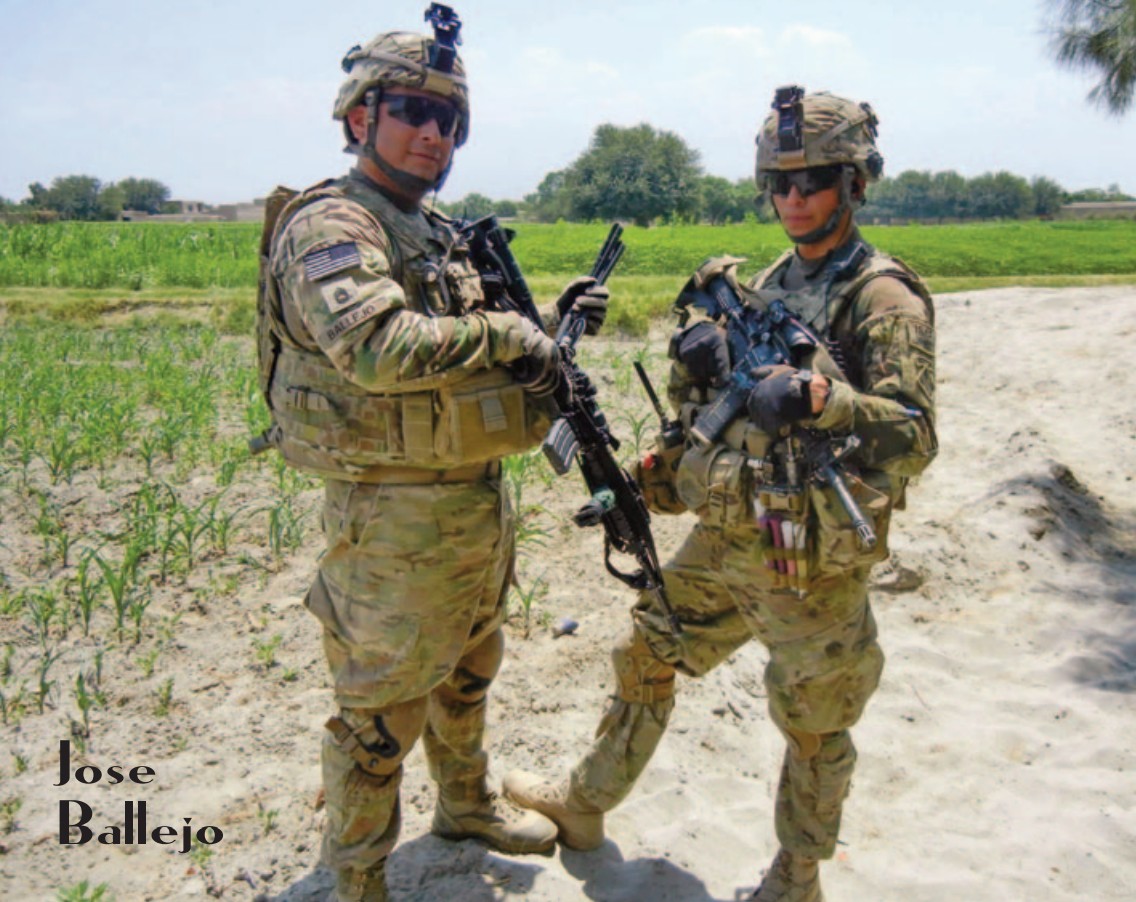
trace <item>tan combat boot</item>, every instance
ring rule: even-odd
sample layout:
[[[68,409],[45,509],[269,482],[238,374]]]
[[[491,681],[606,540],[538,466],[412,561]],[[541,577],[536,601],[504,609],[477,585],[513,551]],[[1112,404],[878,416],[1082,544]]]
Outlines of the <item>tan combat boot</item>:
[[[546,852],[554,846],[557,834],[556,825],[537,812],[523,810],[505,798],[487,789],[483,778],[468,786],[440,788],[432,826],[432,833],[448,840],[480,839],[501,852],[512,854],[525,854]]]
[[[766,873],[760,886],[750,898],[751,902],[824,902],[819,879],[819,866],[817,861],[796,856],[784,849],[780,849],[770,867]]]
[[[604,841],[603,813],[571,798],[567,781],[552,783],[533,774],[522,771],[513,771],[505,776],[502,785],[505,796],[520,806],[539,812],[554,822],[559,832],[559,841],[568,848],[579,851],[591,851],[602,845]]]
[[[349,870],[342,870],[337,873],[336,890],[328,902],[390,902],[385,879],[385,862],[381,862],[374,867],[363,871]]]

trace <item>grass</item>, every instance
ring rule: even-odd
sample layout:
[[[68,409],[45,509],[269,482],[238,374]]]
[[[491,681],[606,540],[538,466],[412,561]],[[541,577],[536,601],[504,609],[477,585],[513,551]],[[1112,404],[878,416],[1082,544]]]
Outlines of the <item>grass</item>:
[[[134,308],[141,296],[176,288],[217,292],[214,303],[223,302],[225,289],[256,290],[258,224],[165,224],[63,223],[47,225],[0,226],[0,288],[39,287],[117,290],[113,296],[74,298],[87,317]],[[1125,221],[1013,221],[959,225],[864,227],[864,235],[882,250],[900,257],[928,277],[1136,273],[1136,223]],[[626,229],[623,238],[627,248],[618,271],[621,276],[685,276],[707,258],[727,252],[747,258],[748,266],[757,269],[774,259],[788,243],[778,224],[746,224],[725,226],[683,225]],[[554,275],[564,277],[587,271],[608,230],[606,223],[541,225],[517,223],[514,252],[527,276]]]
[[[191,329],[204,322],[218,335],[250,336],[255,328],[256,224],[129,224],[66,223],[43,226],[0,226],[0,308],[4,319],[42,327],[56,322],[87,329],[110,325],[167,330]],[[1028,221],[961,225],[864,227],[864,235],[882,250],[901,258],[924,276],[937,294],[1007,286],[1052,287],[1136,283],[1136,223],[1123,221],[1044,222]],[[630,335],[645,335],[650,323],[666,316],[686,278],[708,257],[729,253],[747,259],[738,272],[744,278],[756,273],[788,245],[776,223],[724,226],[668,226],[625,230],[626,252],[609,284],[614,295],[608,327]],[[554,300],[568,277],[587,271],[608,230],[606,224],[519,224],[513,247],[538,304]],[[74,465],[68,435],[59,433],[52,462],[58,479],[66,479]],[[150,454],[161,448],[157,435],[142,448]]]

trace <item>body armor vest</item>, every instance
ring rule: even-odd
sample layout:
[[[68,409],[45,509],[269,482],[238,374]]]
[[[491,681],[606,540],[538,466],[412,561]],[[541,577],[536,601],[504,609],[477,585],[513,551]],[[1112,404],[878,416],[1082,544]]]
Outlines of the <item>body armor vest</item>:
[[[357,482],[382,482],[391,479],[392,467],[449,470],[496,460],[540,442],[552,419],[526,395],[503,366],[482,370],[441,372],[406,384],[403,392],[372,393],[346,379],[322,351],[298,343],[286,325],[280,288],[269,266],[273,240],[301,208],[320,199],[333,198],[356,202],[374,225],[374,243],[383,248],[391,262],[391,278],[403,287],[407,309],[426,316],[461,316],[485,303],[480,278],[448,219],[432,212],[425,213],[444,255],[424,243],[421,236],[397,231],[398,216],[380,217],[374,210],[374,194],[363,204],[351,179],[324,182],[300,194],[279,187],[268,200],[261,249],[261,276],[258,297],[258,343],[261,390],[274,418],[267,437],[291,465],[314,475]]]
[[[820,360],[813,368],[827,376],[849,382],[858,389],[863,388],[859,349],[855,347],[855,325],[851,321],[852,306],[856,298],[869,282],[882,276],[897,278],[925,301],[929,316],[933,316],[933,306],[929,290],[918,275],[901,261],[878,251],[861,239],[852,242],[826,263],[822,272],[801,289],[789,291],[780,286],[782,278],[796,251],[788,250],[751,281],[748,287],[765,303],[779,298],[807,326],[824,340],[829,356],[838,369],[835,376]]]

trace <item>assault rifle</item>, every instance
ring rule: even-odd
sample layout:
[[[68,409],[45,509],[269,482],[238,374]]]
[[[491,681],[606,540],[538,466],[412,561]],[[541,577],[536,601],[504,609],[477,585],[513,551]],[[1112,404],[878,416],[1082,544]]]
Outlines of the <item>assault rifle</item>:
[[[542,448],[558,476],[567,474],[576,459],[591,496],[573,517],[577,527],[603,525],[605,531],[604,562],[608,572],[630,587],[654,596],[673,634],[679,637],[683,630],[667,598],[661,568],[650,527],[650,515],[636,482],[616,461],[613,452],[620,446],[596,400],[596,388],[575,361],[575,347],[586,328],[586,314],[572,309],[563,318],[555,335],[560,353],[560,380],[554,394],[560,412]],[[512,235],[500,227],[495,216],[489,215],[464,226],[461,231],[470,249],[471,258],[482,277],[500,296],[494,303],[500,308],[518,313],[546,332],[531,295],[508,244]],[[618,262],[625,248],[621,240],[622,226],[613,225],[590,273],[601,285]],[[620,571],[611,561],[612,550],[634,557],[639,568],[631,572]],[[515,370],[519,381],[524,381],[526,373]]]
[[[703,308],[715,319],[725,319],[734,365],[726,383],[713,402],[702,410],[691,428],[692,438],[704,448],[713,442],[744,407],[757,382],[751,374],[760,367],[778,365],[797,366],[803,357],[822,343],[809,329],[798,321],[779,299],[771,300],[766,311],[745,304],[723,276],[717,276],[702,289],[687,291],[687,302]],[[844,483],[842,461],[859,447],[860,439],[852,434],[836,441],[816,430],[803,429],[800,433],[805,450],[805,478],[831,486],[854,525],[859,541],[866,550],[874,547],[878,538]],[[787,491],[794,494],[802,489],[800,475],[795,464],[787,467]]]

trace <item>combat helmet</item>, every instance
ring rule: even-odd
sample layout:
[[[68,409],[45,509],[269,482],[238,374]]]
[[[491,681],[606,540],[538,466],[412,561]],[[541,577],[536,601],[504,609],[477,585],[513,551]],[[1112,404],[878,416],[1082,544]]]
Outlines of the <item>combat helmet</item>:
[[[885,163],[877,147],[878,119],[869,103],[860,103],[825,92],[806,94],[800,86],[788,86],[777,89],[772,107],[774,111],[766,119],[758,135],[756,175],[759,187],[763,187],[763,173],[837,164],[850,164],[868,182],[879,180]]]
[[[853,197],[852,181],[857,174],[866,182],[875,182],[882,176],[884,160],[877,147],[878,119],[869,103],[860,103],[823,91],[806,95],[804,88],[793,85],[776,89],[771,113],[765,120],[757,136],[756,184],[763,198],[768,197],[773,172],[842,165],[841,204],[828,224],[812,233],[794,238],[798,243],[815,241],[834,231],[844,211],[854,204],[863,203],[863,196]]]
[[[453,10],[435,3],[427,10],[426,18],[434,27],[434,37],[403,31],[383,32],[364,45],[357,45],[349,50],[341,62],[346,76],[340,87],[333,109],[333,118],[342,121],[348,152],[366,155],[394,179],[413,182],[415,187],[423,187],[421,179],[391,168],[373,150],[374,137],[383,90],[389,87],[415,88],[442,96],[454,104],[460,115],[455,134],[455,147],[461,147],[468,138],[470,119],[469,93],[464,65],[456,50],[461,41],[460,35],[461,21]],[[363,103],[368,111],[368,138],[365,144],[356,141],[347,121],[348,112]],[[425,187],[438,187],[445,176],[444,172],[437,183]]]

